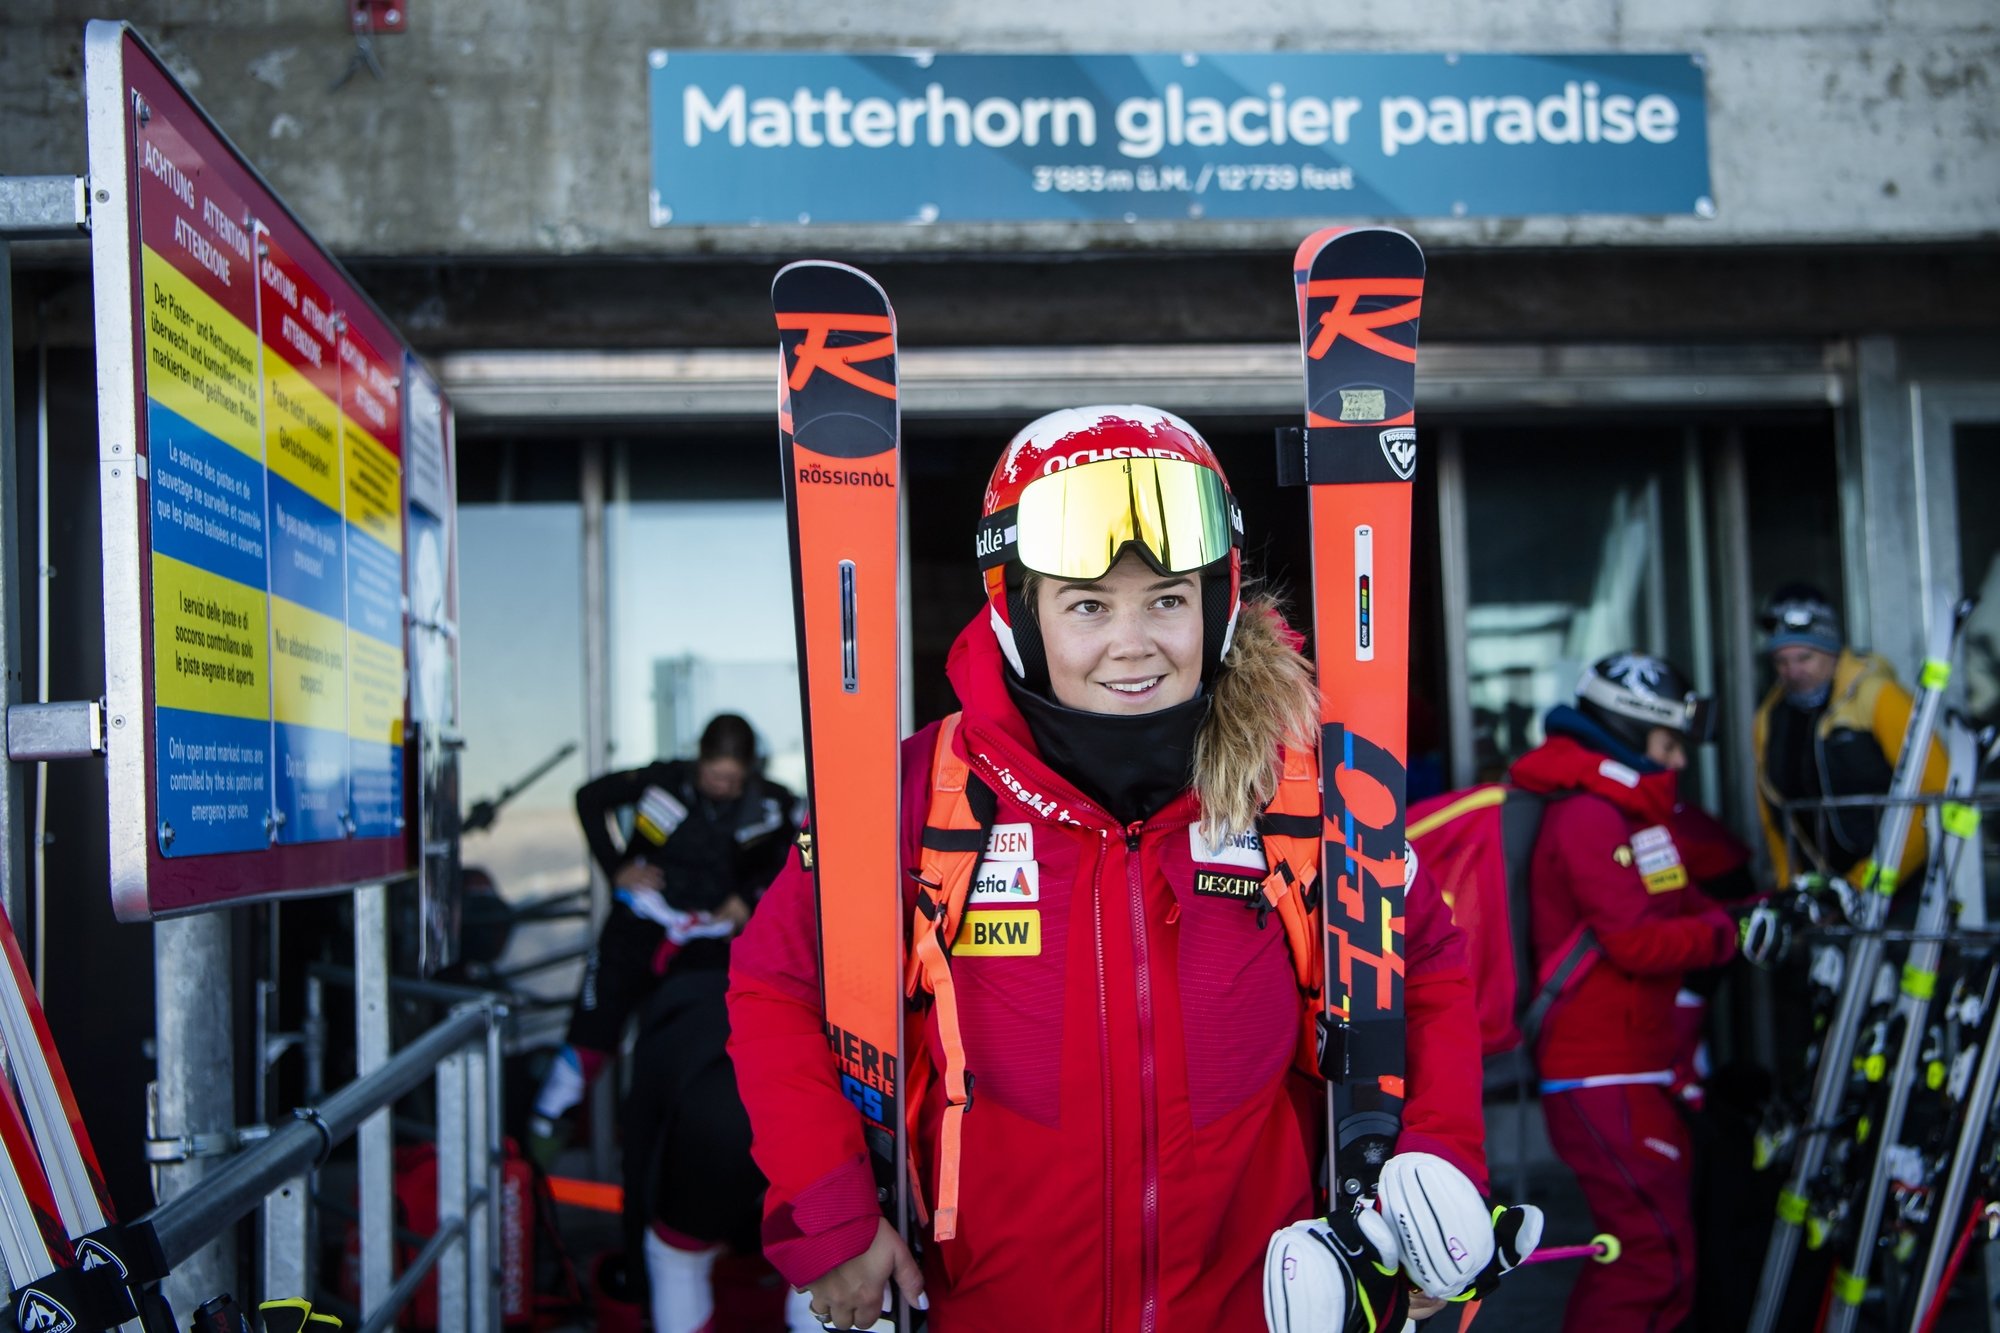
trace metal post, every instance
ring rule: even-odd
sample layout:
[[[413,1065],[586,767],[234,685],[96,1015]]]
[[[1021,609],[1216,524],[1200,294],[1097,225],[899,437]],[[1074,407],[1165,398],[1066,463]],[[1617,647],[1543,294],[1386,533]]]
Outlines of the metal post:
[[[14,499],[21,492],[14,468],[14,264],[4,237],[0,235],[0,707],[11,709],[20,702],[20,543],[14,522]],[[22,837],[27,815],[21,800],[26,793],[19,766],[0,762],[0,866],[0,903],[11,921],[28,926],[28,882],[26,878],[26,842]],[[36,937],[42,936],[42,923],[34,923]]]
[[[394,1246],[392,1107],[385,1106],[363,1121],[358,1134],[361,1271],[361,1306],[364,1316],[374,1313],[386,1300],[393,1284]],[[377,883],[354,892],[356,1059],[357,1078],[366,1077],[387,1063],[389,1056],[388,950],[387,887]]]
[[[1722,733],[1730,780],[1729,807],[1740,832],[1752,842],[1759,861],[1767,855],[1757,832],[1761,825],[1756,783],[1757,756],[1754,752],[1751,721],[1755,711],[1757,654],[1748,535],[1749,511],[1742,430],[1733,426],[1726,430],[1713,473],[1719,600],[1715,613],[1720,626],[1720,704],[1724,725]]]
[[[1688,564],[1690,628],[1690,653],[1696,689],[1713,698],[1717,689],[1717,666],[1709,540],[1700,428],[1689,426],[1683,434],[1683,496],[1689,557]],[[1700,746],[1692,757],[1699,771],[1705,804],[1712,810],[1721,807],[1720,764],[1714,746]],[[1749,717],[1731,715],[1726,725],[1748,729]]]
[[[1649,539],[1646,544],[1643,583],[1644,638],[1646,651],[1662,655],[1669,655],[1665,580],[1663,496],[1663,479],[1657,474],[1648,478],[1639,501]]]
[[[323,1099],[325,1090],[324,1075],[327,1039],[325,1004],[325,986],[320,977],[309,972],[306,983],[305,1016],[303,1032],[305,1059],[305,1097],[308,1104],[316,1104]]]
[[[1955,596],[1956,589],[1934,587],[1924,453],[1916,444],[1910,390],[1893,337],[1867,337],[1857,342],[1857,429],[1842,441],[1841,490],[1844,553],[1848,571],[1849,639],[1883,655],[1902,672],[1923,658],[1926,635],[1925,616],[1935,598]]]
[[[265,1198],[260,1219],[260,1264],[263,1282],[263,1300],[311,1297],[315,1273],[310,1177],[302,1175],[285,1183]]]
[[[506,1229],[506,1162],[499,1147],[506,1106],[506,1034],[503,1027],[510,1021],[509,1010],[497,1005],[489,1010],[486,1028],[486,1280],[484,1284],[488,1298],[484,1319],[478,1326],[479,1333],[498,1333],[506,1315],[506,1282],[500,1270],[500,1238]],[[532,1305],[534,1298],[526,1287],[534,1282],[534,1273],[516,1273],[513,1280],[522,1285],[521,1305]],[[531,1225],[524,1198],[520,1225]]]
[[[451,1224],[467,1219],[469,1159],[475,1146],[468,1133],[468,1048],[461,1048],[440,1063],[436,1078],[436,1120],[437,1222],[440,1232]],[[438,1327],[441,1333],[465,1333],[470,1290],[479,1283],[473,1264],[474,1248],[464,1236],[440,1262],[438,1277]]]
[[[496,1211],[505,1204],[501,1194],[489,1185],[494,1159],[489,1140],[490,1085],[498,1070],[489,1063],[489,1043],[480,1042],[465,1049],[464,1147],[467,1189],[477,1188],[480,1197],[470,1206],[463,1255],[468,1284],[465,1328],[485,1333],[500,1326],[494,1315],[501,1305],[495,1298],[497,1273],[489,1261],[489,1237],[498,1234]]]
[[[610,696],[606,518],[606,469],[603,445],[592,440],[582,450],[580,465],[580,504],[582,515],[582,575],[586,775],[594,778],[610,768]],[[611,1179],[619,1077],[615,1067],[608,1076],[600,1077],[589,1098],[592,1174],[599,1179]],[[610,911],[610,890],[593,858],[591,866],[591,934],[594,941]]]
[[[1462,434],[1455,426],[1440,432],[1436,467],[1445,671],[1445,709],[1449,742],[1449,783],[1453,790],[1470,786],[1476,779],[1476,749],[1469,677],[1468,619],[1470,599],[1470,567],[1466,513]]]
[[[236,1128],[233,1027],[229,978],[233,976],[230,919],[226,913],[210,912],[157,922],[154,927],[157,1081],[156,1137],[193,1143],[197,1136],[232,1136]],[[236,1275],[236,1247],[226,1233],[177,1266],[166,1282],[167,1300],[176,1310],[191,1310],[220,1291],[242,1291]],[[230,1159],[192,1156],[183,1161],[163,1163],[158,1170],[158,1196],[163,1203],[190,1189]]]

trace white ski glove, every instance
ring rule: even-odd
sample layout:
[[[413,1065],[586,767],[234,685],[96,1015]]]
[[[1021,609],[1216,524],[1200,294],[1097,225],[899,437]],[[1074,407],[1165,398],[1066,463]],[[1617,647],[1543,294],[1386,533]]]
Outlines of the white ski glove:
[[[1492,1216],[1495,1247],[1492,1261],[1459,1299],[1483,1299],[1495,1290],[1502,1278],[1519,1266],[1538,1248],[1543,1235],[1544,1216],[1541,1209],[1533,1205],[1494,1207]]]
[[[1299,1222],[1275,1232],[1267,1248],[1264,1281],[1264,1309],[1269,1333],[1402,1333],[1408,1314],[1409,1288],[1398,1273],[1399,1256],[1396,1236],[1388,1221],[1370,1207],[1357,1213],[1344,1210],[1332,1217]]]
[[[1419,1151],[1393,1155],[1383,1166],[1378,1185],[1379,1206],[1395,1230],[1403,1268],[1413,1283],[1430,1297],[1448,1300],[1470,1288],[1495,1257],[1495,1220],[1480,1193],[1463,1172],[1440,1157]]]

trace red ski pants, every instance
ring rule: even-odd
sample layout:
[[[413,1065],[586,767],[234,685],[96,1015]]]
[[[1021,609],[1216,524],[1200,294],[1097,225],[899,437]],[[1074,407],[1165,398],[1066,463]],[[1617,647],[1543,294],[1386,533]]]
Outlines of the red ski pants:
[[[1695,1244],[1692,1211],[1692,1142],[1668,1089],[1653,1085],[1621,1085],[1545,1093],[1542,1106],[1555,1153],[1574,1171],[1599,1231],[1615,1234],[1623,1245],[1621,1259],[1607,1266],[1584,1262],[1566,1309],[1563,1332],[1670,1333],[1689,1316],[1695,1296]]]

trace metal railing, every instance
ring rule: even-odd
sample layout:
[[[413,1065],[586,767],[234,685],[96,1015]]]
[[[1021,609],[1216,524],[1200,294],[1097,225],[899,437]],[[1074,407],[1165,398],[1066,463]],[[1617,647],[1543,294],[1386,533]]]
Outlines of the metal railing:
[[[399,1004],[434,1005],[441,1009],[488,1004],[500,1007],[500,1054],[504,1057],[560,1045],[572,999],[549,999],[514,989],[400,976],[387,979],[388,996]],[[356,983],[354,968],[326,962],[314,962],[307,967],[303,1026],[298,1036],[304,1059],[305,1094],[309,1101],[323,1096],[331,1032],[327,991],[352,991]]]
[[[152,1231],[170,1268],[190,1257],[261,1205],[266,1298],[310,1293],[313,1278],[311,1176],[366,1121],[427,1081],[436,1080],[438,1227],[375,1308],[364,1309],[358,1333],[382,1333],[434,1269],[437,1273],[439,1333],[496,1333],[500,1326],[498,1201],[501,1196],[501,1036],[508,1008],[490,997],[460,1004],[447,1017],[392,1056],[383,1066],[332,1094],[322,1104],[298,1109],[292,1119],[138,1221]],[[391,1244],[394,1238],[363,1235],[363,1243]]]

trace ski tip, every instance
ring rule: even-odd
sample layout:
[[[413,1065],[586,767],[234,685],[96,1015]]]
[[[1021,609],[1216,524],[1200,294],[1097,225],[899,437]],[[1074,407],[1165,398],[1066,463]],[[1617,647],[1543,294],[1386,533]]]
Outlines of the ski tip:
[[[1316,230],[1303,239],[1295,250],[1294,265],[1295,273],[1302,277],[1308,268],[1313,257],[1326,243],[1349,228],[1338,226],[1330,226]]]
[[[1405,249],[1415,255],[1415,267],[1419,275],[1424,271],[1425,263],[1422,248],[1414,237],[1398,228],[1386,226],[1345,226],[1321,228],[1304,239],[1295,252],[1294,269],[1296,280],[1304,282],[1317,256],[1331,243],[1337,240]]]
[[[813,284],[850,279],[864,285],[878,296],[885,307],[889,304],[886,295],[879,283],[868,273],[851,265],[832,260],[811,259],[790,262],[781,267],[773,278],[772,289],[773,301],[782,307],[789,308],[789,304],[781,299],[781,289],[802,283]]]

